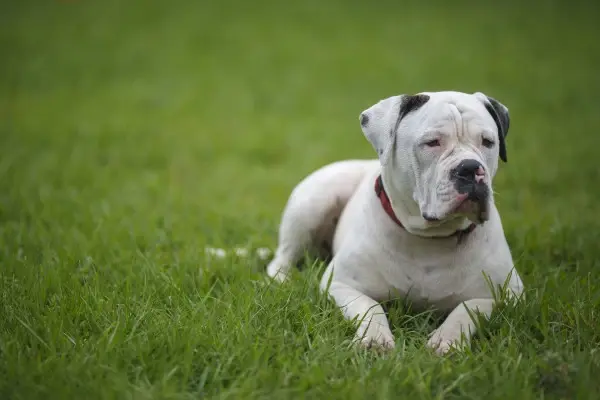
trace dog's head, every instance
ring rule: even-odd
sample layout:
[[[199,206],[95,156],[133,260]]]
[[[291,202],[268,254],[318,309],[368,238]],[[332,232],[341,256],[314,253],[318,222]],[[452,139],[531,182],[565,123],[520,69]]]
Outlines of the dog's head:
[[[509,127],[509,110],[496,100],[481,93],[468,94],[457,92],[425,92],[414,95],[399,95],[382,100],[360,114],[360,122],[365,135],[377,152],[382,166],[382,176],[392,203],[406,202],[408,196],[418,207],[418,212],[426,224],[433,226],[452,219],[467,218],[476,223],[482,223],[488,219],[490,206],[493,201],[492,180],[498,168],[498,159],[507,161],[505,141]]]

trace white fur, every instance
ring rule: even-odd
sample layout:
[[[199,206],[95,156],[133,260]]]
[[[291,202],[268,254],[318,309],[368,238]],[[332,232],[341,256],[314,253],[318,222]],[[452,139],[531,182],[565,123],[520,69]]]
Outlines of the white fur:
[[[498,166],[498,129],[484,105],[485,97],[482,93],[439,92],[425,94],[431,97],[423,106],[405,115],[394,132],[402,96],[395,96],[381,101],[362,113],[369,118],[362,130],[379,155],[379,160],[350,160],[333,163],[314,172],[297,185],[286,205],[280,225],[278,249],[267,269],[268,275],[282,281],[307,249],[319,253],[323,243],[331,244],[333,257],[322,278],[321,289],[328,292],[348,319],[358,318],[357,340],[364,344],[393,348],[394,338],[380,302],[393,298],[409,299],[415,307],[433,306],[439,310],[451,312],[442,325],[431,334],[428,345],[443,354],[459,342],[463,334],[467,341],[476,328],[467,309],[489,316],[495,304],[486,277],[495,285],[503,285],[508,278],[508,287],[515,295],[523,291],[521,279],[515,271],[498,212],[490,195],[486,222],[480,225],[460,243],[456,237],[440,238],[470,225],[475,216],[454,211],[457,193],[450,179],[450,170],[466,159],[477,159],[485,168],[485,178],[489,188]],[[394,211],[404,227],[400,227],[386,214],[374,192],[374,181],[380,173]],[[431,138],[441,139],[440,148],[431,149],[422,144]],[[496,146],[490,149],[481,146],[482,137],[496,140]],[[429,222],[423,218],[423,213],[435,214],[441,221]]]

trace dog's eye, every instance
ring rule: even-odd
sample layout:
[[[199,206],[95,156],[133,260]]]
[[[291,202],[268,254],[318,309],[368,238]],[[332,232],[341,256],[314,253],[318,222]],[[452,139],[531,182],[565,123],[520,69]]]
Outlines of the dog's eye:
[[[492,148],[494,146],[494,142],[491,140],[484,138],[482,141],[482,145],[486,147],[487,148]]]
[[[424,143],[427,147],[438,147],[440,146],[440,142],[439,139],[435,139]]]

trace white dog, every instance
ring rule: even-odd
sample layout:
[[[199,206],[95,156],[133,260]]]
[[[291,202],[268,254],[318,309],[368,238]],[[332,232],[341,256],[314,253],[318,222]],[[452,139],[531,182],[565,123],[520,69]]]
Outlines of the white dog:
[[[431,334],[428,345],[442,354],[458,343],[467,344],[475,328],[472,311],[488,317],[495,305],[489,282],[495,286],[506,284],[513,295],[523,291],[522,281],[516,272],[493,199],[492,180],[498,168],[498,159],[506,160],[505,138],[509,127],[508,108],[482,93],[469,94],[458,92],[425,92],[420,94],[394,96],[380,101],[360,114],[362,131],[378,153],[379,160],[347,160],[327,165],[308,176],[294,189],[284,211],[280,227],[278,249],[267,270],[270,276],[282,281],[287,277],[290,269],[309,251],[331,250],[332,259],[322,278],[321,289],[327,290],[348,319],[358,318],[356,338],[367,346],[394,347],[394,338],[380,302],[393,298],[407,299],[416,307],[432,306],[442,311],[451,311],[446,320]]]

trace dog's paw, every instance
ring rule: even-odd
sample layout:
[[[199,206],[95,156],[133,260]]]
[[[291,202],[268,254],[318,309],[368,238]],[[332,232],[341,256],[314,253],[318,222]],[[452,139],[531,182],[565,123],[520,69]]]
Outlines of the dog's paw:
[[[443,335],[439,329],[432,332],[427,343],[427,347],[433,350],[436,354],[441,355],[445,355],[451,350],[460,350],[465,344],[461,339],[461,335]]]
[[[391,351],[395,346],[395,340],[391,332],[377,329],[369,330],[366,334],[361,336],[357,336],[356,339],[360,346],[364,348],[385,352]]]
[[[268,274],[270,278],[274,280],[279,283],[283,283],[287,281],[289,278],[290,277],[286,274],[280,271],[273,274]]]
[[[278,282],[283,282],[287,280],[289,276],[290,268],[287,264],[279,262],[276,258],[275,260],[271,261],[267,267],[267,275],[271,278]]]
[[[450,340],[434,341],[433,339],[429,339],[428,344],[427,342],[427,347],[431,349],[437,354],[441,356],[447,354],[453,347],[454,342]]]

